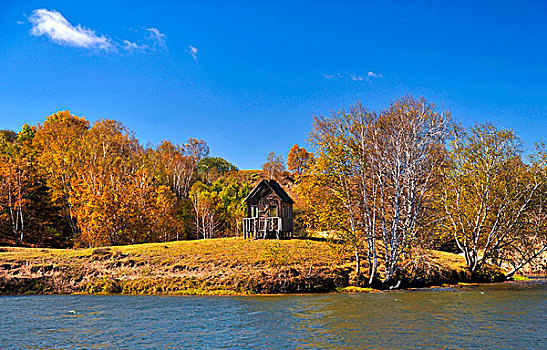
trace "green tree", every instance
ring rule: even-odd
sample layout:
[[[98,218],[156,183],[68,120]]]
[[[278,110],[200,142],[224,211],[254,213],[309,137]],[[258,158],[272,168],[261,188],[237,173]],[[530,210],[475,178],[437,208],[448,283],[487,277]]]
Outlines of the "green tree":
[[[246,206],[243,201],[250,192],[252,188],[250,184],[235,177],[231,176],[226,178],[221,178],[212,184],[212,190],[218,193],[219,202],[217,209],[220,214],[225,235],[239,235],[240,233],[242,220],[246,214]]]
[[[236,166],[223,158],[219,157],[205,157],[200,160],[197,165],[198,172],[203,176],[206,181],[210,183],[216,181],[220,177],[225,175],[230,172],[233,172],[238,170]]]

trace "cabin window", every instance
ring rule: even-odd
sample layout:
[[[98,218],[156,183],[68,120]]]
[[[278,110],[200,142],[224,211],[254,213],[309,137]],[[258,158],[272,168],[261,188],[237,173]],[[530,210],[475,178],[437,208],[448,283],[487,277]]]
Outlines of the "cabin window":
[[[258,217],[258,207],[256,206],[251,206],[251,217]]]
[[[278,215],[278,213],[277,206],[271,206],[270,209],[270,217],[277,217]]]

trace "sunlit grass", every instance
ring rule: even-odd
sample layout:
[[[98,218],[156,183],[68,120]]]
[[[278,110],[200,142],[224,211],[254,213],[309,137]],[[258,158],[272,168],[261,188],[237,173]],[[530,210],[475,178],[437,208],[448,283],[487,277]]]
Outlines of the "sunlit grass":
[[[353,286],[347,286],[349,287],[340,288],[337,290],[338,292],[349,293],[362,293],[367,292],[365,293],[372,292],[377,291],[377,290],[372,288],[368,288]]]
[[[512,278],[513,281],[528,281],[529,279],[528,277],[519,275],[514,275]]]
[[[450,269],[459,271],[460,270],[465,270],[466,268],[465,260],[463,256],[456,254],[445,252],[433,250],[427,250],[428,254],[432,257],[433,261],[435,261]]]
[[[284,240],[254,240],[238,238],[220,238],[214,239],[80,249],[55,249],[0,247],[0,274],[6,278],[16,280],[31,279],[35,281],[33,293],[77,292],[107,294],[115,293],[130,294],[239,295],[245,294],[314,291],[334,291],[337,286],[339,292],[369,292],[373,289],[350,286],[353,282],[352,272],[355,266],[353,252],[348,247],[327,241],[298,239]],[[465,262],[460,255],[435,251],[420,252],[430,265],[447,272],[438,276],[460,275],[465,269]],[[27,292],[22,284],[16,293]],[[366,260],[363,259],[362,271],[367,271]],[[384,267],[379,266],[380,278]],[[438,284],[447,282],[440,277]],[[47,278],[43,284],[40,278]]]

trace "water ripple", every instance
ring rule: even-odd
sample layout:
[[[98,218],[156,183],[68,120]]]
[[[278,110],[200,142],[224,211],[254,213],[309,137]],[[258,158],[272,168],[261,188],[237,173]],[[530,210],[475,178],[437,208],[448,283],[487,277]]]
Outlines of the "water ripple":
[[[472,286],[461,289],[440,289],[409,292],[251,297],[163,297],[109,296],[32,296],[0,297],[0,349],[7,349],[291,349],[433,349],[437,348],[526,349],[547,348],[547,283],[543,279],[527,283]]]

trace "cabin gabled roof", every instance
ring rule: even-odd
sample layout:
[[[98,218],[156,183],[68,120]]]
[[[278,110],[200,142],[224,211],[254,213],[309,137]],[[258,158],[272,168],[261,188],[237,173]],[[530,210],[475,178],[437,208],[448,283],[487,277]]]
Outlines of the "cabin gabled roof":
[[[280,185],[274,180],[263,180],[258,183],[255,187],[243,201],[246,202],[256,194],[263,186],[267,186],[274,193],[284,202],[291,203],[291,204],[295,202],[292,199]]]

